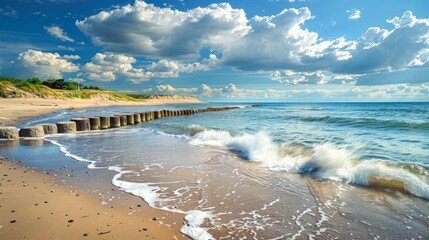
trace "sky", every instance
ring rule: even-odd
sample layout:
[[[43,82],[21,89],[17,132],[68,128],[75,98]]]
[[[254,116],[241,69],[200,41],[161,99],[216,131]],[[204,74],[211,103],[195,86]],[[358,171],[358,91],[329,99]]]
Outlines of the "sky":
[[[342,0],[294,0],[210,1],[206,0],[134,1],[105,0],[101,1],[83,0],[1,0],[0,5],[0,76],[21,78],[64,79],[129,94],[174,94],[194,96],[207,101],[353,102],[384,101],[429,101],[429,0],[402,1]]]

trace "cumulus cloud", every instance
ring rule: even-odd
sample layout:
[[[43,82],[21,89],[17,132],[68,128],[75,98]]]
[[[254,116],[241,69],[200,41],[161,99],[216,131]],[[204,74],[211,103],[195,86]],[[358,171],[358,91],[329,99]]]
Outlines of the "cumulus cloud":
[[[325,71],[305,72],[296,72],[289,70],[285,70],[281,71],[275,71],[271,73],[271,79],[282,83],[295,85],[310,84],[318,84],[320,85],[329,83],[332,84],[355,84],[357,78],[361,75],[354,75],[348,74],[344,75],[340,74],[333,74],[329,72]]]
[[[166,85],[160,85],[156,86],[157,92],[159,93],[176,94],[194,94],[197,92],[197,88],[176,88],[168,84],[164,84]]]
[[[177,94],[190,95],[201,98],[210,99],[223,99],[227,98],[234,99],[257,99],[261,100],[266,99],[277,99],[282,100],[291,99],[303,101],[313,101],[316,99],[330,101],[378,101],[382,99],[397,100],[427,100],[429,92],[429,86],[427,83],[418,85],[406,84],[393,84],[381,86],[357,86],[345,85],[344,87],[335,89],[329,88],[314,88],[276,89],[251,89],[238,87],[231,83],[225,86],[212,87],[206,84],[202,84],[197,88],[177,88],[169,84],[158,85],[154,90],[148,92],[171,94]]]
[[[247,19],[243,10],[239,9],[233,9],[228,3],[212,4],[205,8],[198,7],[185,12],[168,8],[160,8],[140,0],[136,0],[134,5],[128,5],[108,11],[103,11],[97,14],[76,22],[77,27],[84,33],[92,38],[93,43],[104,46],[106,51],[161,58],[194,58],[198,57],[200,49],[206,46],[217,46],[226,44],[246,34],[251,29],[247,24]]]
[[[347,61],[333,66],[332,71],[342,73],[365,73],[391,71],[413,67],[412,63],[418,63],[418,65],[424,65],[429,61],[429,57],[425,53],[429,48],[429,19],[417,19],[410,11],[406,11],[400,18],[396,17],[386,21],[394,25],[394,29],[388,30],[377,28],[369,28],[360,38],[355,49],[349,53],[354,56]]]
[[[148,79],[149,75],[143,69],[139,68],[135,68],[131,65],[137,61],[134,57],[128,56],[121,54],[115,54],[109,53],[105,54],[101,53],[97,53],[93,58],[92,56],[92,61],[85,64],[82,67],[83,72],[85,72],[85,77],[92,80],[99,81],[113,81],[119,76],[125,77],[130,80],[139,79],[140,81],[144,81]]]
[[[355,94],[355,97],[363,99],[364,98],[379,98],[388,99],[397,98],[395,99],[402,98],[427,98],[429,91],[429,85],[425,84],[416,85],[402,84],[390,84],[392,85],[374,86],[355,86],[348,91]]]
[[[268,16],[255,16],[248,22],[253,29],[238,41],[226,46],[223,52],[224,57],[223,62],[228,65],[244,70],[283,70],[306,71],[327,70],[333,64],[349,60],[352,57],[350,51],[356,47],[355,41],[347,41],[344,37],[333,40],[320,41],[317,33],[301,27],[305,22],[313,18],[309,8],[291,9],[286,9],[276,15]]]
[[[352,20],[356,20],[360,18],[361,16],[361,11],[357,9],[352,9],[354,10],[348,10],[345,12],[349,14],[349,15],[348,19]]]
[[[395,17],[386,21],[393,26],[389,29],[373,27],[366,30],[359,38],[350,40],[345,37],[327,40],[320,38],[318,33],[305,28],[305,23],[314,18],[308,8],[285,9],[277,14],[269,16],[258,16],[248,19],[243,9],[234,9],[227,3],[210,5],[206,7],[200,7],[186,11],[182,11],[158,7],[138,0],[132,5],[128,5],[105,11],[76,22],[77,27],[92,39],[94,43],[116,54],[128,54],[135,57],[143,56],[155,59],[154,63],[145,69],[146,77],[176,77],[182,72],[202,71],[221,65],[247,71],[272,71],[272,77],[289,84],[312,84],[335,83],[341,78],[346,83],[352,83],[355,76],[373,73],[400,71],[411,68],[429,67],[429,19],[418,19],[409,10],[399,17]],[[202,63],[200,53],[204,49],[210,49],[220,57],[204,59],[217,64]],[[356,9],[349,12],[351,19],[359,19],[361,12]],[[293,77],[285,76],[285,71],[291,71],[295,73]]]
[[[176,88],[169,84],[165,84],[156,86],[156,89],[158,93],[178,94],[182,94],[191,95],[199,97],[210,97],[208,98],[217,97],[221,97],[234,98],[238,96],[239,92],[237,88],[234,84],[231,83],[223,87],[216,88],[212,88],[206,84],[202,84],[199,88]]]
[[[63,78],[63,73],[68,73],[75,72],[79,71],[79,66],[69,61],[70,57],[72,58],[76,58],[76,56],[62,56],[57,53],[48,53],[40,51],[34,50],[27,50],[27,51],[20,53],[17,58],[10,67],[5,69],[6,73],[11,76],[22,77],[22,78],[37,77],[44,79],[55,78],[53,79]]]
[[[53,36],[61,40],[61,41],[68,42],[75,42],[74,39],[73,39],[66,35],[68,34],[62,30],[59,26],[53,25],[51,26],[46,26],[44,27],[47,32]]]
[[[241,95],[241,91],[233,84],[231,83],[223,87],[213,88],[205,84],[199,85],[201,86],[197,88],[193,87],[187,88],[176,88],[169,84],[156,85],[156,93],[177,94],[181,94],[190,95],[198,97],[204,97],[211,98],[220,97],[233,98],[237,97]]]
[[[199,92],[199,95],[204,97],[208,97],[212,96],[213,92],[212,88],[209,86],[205,84],[203,84],[198,88]]]
[[[209,58],[205,59],[200,62],[197,62],[186,64],[171,60],[162,60],[155,62],[144,68],[143,67],[137,68],[132,65],[138,61],[134,57],[122,54],[108,53],[97,53],[90,61],[82,66],[82,69],[86,77],[92,80],[99,81],[113,81],[119,77],[124,77],[128,80],[137,83],[150,80],[152,78],[157,78],[178,77],[181,72],[205,71],[217,65],[218,61],[217,57],[212,54]]]
[[[180,72],[186,72],[205,71],[209,70],[217,66],[220,60],[214,54],[210,54],[209,58],[205,59],[200,62],[195,62],[187,64],[181,63],[177,61],[169,60],[161,60],[157,62],[153,62],[147,69],[153,73],[153,77],[162,77],[160,78],[169,77],[178,77]]]
[[[63,58],[69,60],[76,60],[80,59],[80,56],[76,55],[63,55]]]

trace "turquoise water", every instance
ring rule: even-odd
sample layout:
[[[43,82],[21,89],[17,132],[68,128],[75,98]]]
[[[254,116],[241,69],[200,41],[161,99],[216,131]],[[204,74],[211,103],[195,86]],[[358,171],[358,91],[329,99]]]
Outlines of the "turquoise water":
[[[357,185],[370,186],[372,177],[388,180],[396,180],[404,183],[407,191],[414,195],[429,199],[429,103],[270,103],[266,103],[256,108],[244,108],[239,111],[209,113],[190,118],[177,118],[155,122],[150,126],[163,132],[178,135],[182,134],[193,137],[190,143],[223,147],[249,161],[259,162],[273,171],[284,171],[310,175],[316,178],[324,178],[342,180]]]
[[[204,108],[210,106],[241,106],[242,108],[228,111],[200,113],[194,115],[170,117],[122,128],[67,135],[54,135],[43,138],[51,144],[40,147],[20,145],[9,148],[0,148],[0,155],[18,159],[26,159],[25,164],[39,168],[57,169],[56,158],[68,158],[72,161],[87,162],[91,171],[106,170],[116,173],[110,183],[124,191],[140,197],[152,207],[166,211],[184,214],[187,224],[183,225],[182,232],[195,239],[215,238],[219,239],[240,238],[256,239],[339,238],[386,238],[391,239],[424,238],[429,236],[429,103],[264,103],[257,107],[250,108],[251,103],[214,103],[210,104],[186,104],[140,107],[116,107],[67,110],[33,119],[23,125],[62,121],[81,116],[98,116],[166,109]],[[44,158],[49,153],[50,162],[30,160]]]

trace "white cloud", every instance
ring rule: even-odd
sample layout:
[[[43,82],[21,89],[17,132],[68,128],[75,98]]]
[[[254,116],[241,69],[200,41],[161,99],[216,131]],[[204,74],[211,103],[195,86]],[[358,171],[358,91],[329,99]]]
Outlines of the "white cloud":
[[[203,84],[199,87],[199,95],[205,97],[205,96],[208,97],[212,96],[213,92],[213,90],[208,86],[209,85]]]
[[[46,26],[44,27],[47,32],[53,36],[61,40],[62,41],[67,42],[75,42],[74,39],[71,38],[67,36],[67,33],[62,30],[59,26],[51,25],[53,26]]]
[[[218,62],[217,56],[212,55],[207,59],[197,62],[185,64],[171,60],[161,60],[157,62],[154,62],[145,68],[137,68],[132,65],[138,62],[136,58],[122,54],[106,53],[97,53],[91,60],[91,62],[86,63],[82,68],[87,78],[97,81],[113,81],[118,77],[124,77],[128,80],[137,83],[150,80],[152,78],[157,78],[178,77],[181,72],[206,71],[216,66]]]
[[[134,5],[128,5],[108,11],[103,11],[97,14],[76,22],[77,27],[84,33],[90,36],[95,44],[105,47],[107,51],[159,58],[183,58],[194,59],[198,57],[200,49],[206,46],[218,47],[226,44],[246,34],[251,29],[247,24],[247,19],[243,10],[239,9],[233,9],[228,3],[212,4],[205,8],[198,7],[185,12],[168,8],[160,8],[140,0],[136,0]]]
[[[161,60],[157,62],[153,62],[152,64],[147,67],[147,70],[152,72],[155,75],[152,77],[162,77],[160,78],[169,77],[178,77],[180,72],[186,72],[205,71],[209,70],[217,66],[220,60],[213,54],[211,54],[208,59],[205,59],[200,62],[195,62],[187,64],[184,64],[177,61],[167,60]]]
[[[72,47],[60,45],[58,47],[59,49],[73,52],[77,50],[76,49]]]
[[[16,10],[13,9],[8,6],[4,7],[6,8],[0,8],[0,15],[3,15],[4,16],[17,18],[18,14]]]
[[[356,20],[360,18],[361,18],[361,11],[357,9],[352,9],[354,10],[348,10],[345,12],[349,14],[349,15],[348,19],[352,20]]]
[[[271,79],[282,83],[294,85],[311,84],[317,84],[321,85],[329,83],[332,84],[355,84],[356,80],[359,75],[354,75],[346,74],[348,75],[338,74],[333,74],[329,72],[325,71],[305,72],[296,72],[289,70],[285,70],[281,71],[275,71],[271,73]]]
[[[429,57],[423,53],[429,49],[429,19],[417,19],[411,12],[407,11],[400,18],[396,17],[386,21],[394,25],[394,29],[389,31],[384,29],[376,28],[369,28],[359,39],[355,49],[350,51],[352,58],[342,63],[334,64],[331,71],[341,73],[360,73],[383,72],[405,69],[413,66],[412,62],[418,62],[420,65],[429,62]]]
[[[331,64],[346,61],[352,57],[350,53],[357,45],[354,41],[347,41],[343,38],[327,41],[322,41],[316,32],[312,32],[307,29],[303,29],[302,26],[306,21],[314,18],[308,8],[301,8],[299,9],[286,9],[276,15],[270,16],[256,16],[249,21],[252,30],[238,41],[228,45],[223,52],[223,63],[244,70],[269,70],[290,69],[296,71],[306,71],[327,70]]]
[[[160,85],[156,86],[157,92],[161,93],[174,94],[194,94],[196,91],[197,93],[197,88],[175,88],[172,86],[168,84],[164,85]]]
[[[39,16],[47,17],[46,16],[46,14],[39,11],[35,12],[33,12],[32,15]]]
[[[63,55],[63,58],[69,60],[76,60],[80,59],[80,56],[76,55]]]
[[[63,73],[68,73],[75,72],[79,71],[79,67],[71,62],[66,58],[61,56],[57,53],[48,53],[35,50],[27,50],[27,51],[20,53],[18,57],[10,67],[10,68],[5,69],[7,74],[13,76],[25,78],[32,77],[38,77],[44,79],[53,78],[57,79],[59,78],[63,78]]]
[[[115,54],[109,53],[105,54],[101,53],[97,53],[94,57],[92,57],[91,61],[82,66],[83,73],[85,71],[85,77],[97,81],[113,81],[119,76],[125,77],[130,80],[137,79],[144,81],[148,79],[148,73],[145,73],[143,69],[139,68],[135,68],[131,65],[136,62],[136,58],[120,54]]]
[[[372,86],[355,86],[349,90],[352,93],[354,93],[355,97],[362,99],[368,98],[372,99],[376,98],[390,99],[394,98],[396,99],[405,98],[403,99],[410,98],[428,98],[429,89],[429,85],[425,84],[418,85],[400,84],[390,84],[392,85]]]
[[[211,87],[207,84],[203,84],[198,88],[177,88],[168,84],[156,86],[155,93],[189,95],[201,98],[212,99],[223,99],[227,98],[234,99],[278,99],[280,100],[291,99],[303,101],[313,101],[316,99],[322,99],[328,101],[336,101],[340,100],[347,101],[367,101],[392,100],[428,100],[429,86],[428,84],[413,85],[409,84],[395,84],[380,86],[351,86],[345,85],[340,88],[322,88],[322,86],[317,88],[279,89],[252,89],[240,88],[231,83],[222,87]],[[153,88],[151,91],[144,92],[153,92]]]
[[[357,39],[351,40],[341,37],[336,39],[326,40],[319,37],[318,33],[305,28],[305,23],[314,18],[308,8],[286,9],[275,15],[267,16],[258,16],[248,19],[242,9],[234,9],[227,3],[210,5],[185,11],[162,8],[137,0],[134,5],[128,5],[105,11],[76,22],[77,27],[84,33],[91,37],[93,42],[109,51],[136,56],[143,56],[155,59],[154,63],[145,69],[146,77],[177,77],[180,72],[188,72],[206,70],[219,65],[228,66],[247,71],[284,71],[288,70],[298,73],[302,77],[288,82],[294,84],[319,84],[338,80],[337,75],[348,76],[403,70],[409,68],[420,68],[429,66],[429,19],[418,19],[409,10],[400,17],[395,17],[387,22],[392,24],[393,29],[384,29],[372,26]],[[205,63],[197,60],[201,59],[200,52],[204,49],[210,49],[220,57],[212,60],[217,64]],[[349,12],[352,19],[357,19],[362,13],[356,9]],[[315,72],[310,76],[307,72]],[[353,82],[346,79],[345,83]]]
[[[211,87],[205,84],[203,84],[198,88],[176,88],[169,84],[165,84],[156,86],[156,89],[158,93],[174,94],[182,94],[191,95],[199,97],[219,97],[236,98],[239,93],[237,88],[234,84],[230,83],[224,87],[215,88],[211,88]]]

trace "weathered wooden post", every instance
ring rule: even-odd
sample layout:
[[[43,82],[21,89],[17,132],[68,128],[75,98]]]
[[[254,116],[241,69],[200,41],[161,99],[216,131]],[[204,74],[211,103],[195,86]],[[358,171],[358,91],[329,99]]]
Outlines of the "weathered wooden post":
[[[122,126],[126,126],[127,124],[127,119],[126,115],[119,115],[120,119],[120,125]]]
[[[56,124],[40,124],[40,126],[42,126],[45,135],[53,134],[57,134],[58,133],[58,129]]]
[[[76,130],[79,131],[89,131],[90,129],[90,122],[88,118],[75,118],[70,120],[76,122]]]
[[[137,113],[133,114],[134,116],[134,123],[136,124],[141,122],[141,115]]]
[[[116,115],[114,116],[110,116],[110,127],[112,128],[116,128],[121,127],[121,123],[120,116]]]
[[[17,128],[15,127],[0,127],[0,139],[19,139],[19,133]]]
[[[101,128],[100,118],[98,117],[90,117],[88,118],[90,122],[90,130],[100,130]]]
[[[106,129],[110,128],[110,116],[101,116],[99,117],[100,121],[100,129]]]
[[[57,125],[58,133],[76,133],[76,122],[70,121],[66,121],[68,122],[59,122],[55,125]]]
[[[30,126],[24,127],[19,130],[19,136],[22,137],[40,137],[44,136],[44,131],[42,126],[38,125],[34,126]]]
[[[127,125],[134,125],[134,115],[132,114],[127,114],[126,116],[125,114],[127,121]]]

